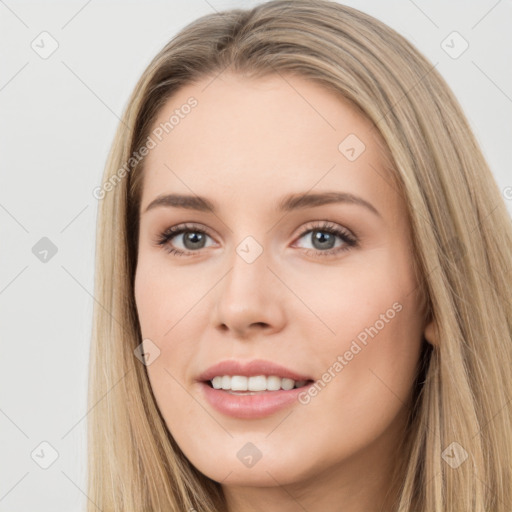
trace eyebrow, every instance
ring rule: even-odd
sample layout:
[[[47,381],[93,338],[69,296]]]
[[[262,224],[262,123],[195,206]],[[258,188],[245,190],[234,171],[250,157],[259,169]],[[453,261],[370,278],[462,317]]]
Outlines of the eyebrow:
[[[300,193],[287,196],[281,199],[277,206],[277,211],[284,212],[337,203],[355,204],[363,207],[380,217],[381,216],[377,209],[370,203],[362,198],[346,192],[325,192],[321,193]],[[168,194],[159,196],[150,203],[144,211],[144,213],[157,207],[169,207],[180,208],[199,211],[217,213],[217,208],[215,203],[205,197],[188,195],[174,194]]]

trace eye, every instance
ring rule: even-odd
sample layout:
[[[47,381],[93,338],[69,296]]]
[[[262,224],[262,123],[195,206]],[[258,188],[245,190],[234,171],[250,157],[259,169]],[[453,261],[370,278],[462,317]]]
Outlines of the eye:
[[[306,227],[309,227],[300,234],[299,240],[308,236],[313,246],[313,249],[305,248],[308,252],[312,251],[316,255],[326,256],[349,250],[349,249],[358,246],[358,240],[351,232],[335,224],[325,221],[320,225],[312,223]],[[191,255],[207,247],[206,242],[207,238],[212,238],[205,229],[194,225],[186,224],[167,228],[166,230],[160,233],[156,241],[157,245],[163,247],[167,252],[178,256],[187,255]],[[176,243],[174,239],[180,240],[181,247],[175,247]],[[342,243],[337,243],[337,239]]]
[[[358,240],[353,234],[344,228],[326,221],[319,225],[309,225],[307,230],[303,231],[298,240],[304,238],[310,241],[313,246],[313,249],[305,248],[309,251],[322,256],[326,256],[346,251],[358,245]],[[336,237],[342,242],[337,244]]]
[[[187,255],[193,252],[198,252],[199,249],[205,248],[206,238],[211,238],[205,230],[193,225],[179,225],[168,228],[158,236],[156,243],[158,246],[162,246],[168,253],[178,255]],[[180,240],[181,237],[181,248],[177,248],[171,245],[171,241],[175,239]]]

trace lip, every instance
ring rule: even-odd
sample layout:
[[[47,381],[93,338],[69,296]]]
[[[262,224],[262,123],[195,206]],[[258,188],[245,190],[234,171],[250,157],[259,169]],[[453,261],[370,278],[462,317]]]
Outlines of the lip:
[[[203,396],[210,405],[222,414],[236,418],[243,419],[256,419],[265,417],[270,415],[293,404],[298,405],[299,401],[298,399],[299,395],[307,390],[314,382],[309,383],[302,387],[289,390],[258,392],[252,395],[232,394],[226,391],[214,389],[205,382],[199,383]]]
[[[222,414],[241,419],[255,419],[265,417],[293,404],[298,404],[298,396],[314,383],[314,379],[310,376],[301,374],[285,367],[266,360],[257,359],[245,362],[236,360],[226,360],[213,365],[197,377],[203,396],[210,405]],[[222,390],[215,389],[207,383],[214,377],[225,375],[256,376],[260,375],[275,376],[292,379],[296,381],[312,381],[302,387],[286,390],[255,392],[251,394],[235,394]]]
[[[275,376],[292,379],[296,381],[306,380],[314,380],[313,377],[300,374],[283,366],[279,365],[267,360],[255,359],[247,362],[236,360],[228,360],[222,361],[210,367],[198,376],[197,381],[204,382],[211,380],[216,376],[221,376],[228,375],[232,376],[237,375],[250,377],[260,375],[271,376]]]

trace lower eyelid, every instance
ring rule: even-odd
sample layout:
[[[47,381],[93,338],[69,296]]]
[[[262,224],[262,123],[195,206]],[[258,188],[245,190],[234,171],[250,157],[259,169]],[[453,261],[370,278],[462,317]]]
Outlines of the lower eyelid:
[[[320,255],[332,255],[352,248],[357,246],[357,240],[353,237],[348,235],[343,232],[336,232],[328,230],[324,230],[312,229],[314,230],[309,230],[298,236],[296,240],[298,241],[306,236],[311,234],[311,232],[316,231],[326,232],[331,234],[337,238],[342,241],[342,244],[336,247],[324,250],[321,250],[313,248],[302,248],[303,250],[314,253]],[[294,245],[297,243],[296,241]]]
[[[309,252],[312,251],[316,254],[321,255],[331,255],[351,248],[357,246],[358,242],[357,238],[349,232],[339,228],[335,225],[326,225],[310,226],[302,231],[295,239],[296,242],[308,234],[317,231],[329,233],[343,241],[344,245],[329,249],[324,250],[320,250],[312,248],[300,248]],[[201,233],[208,237],[215,242],[215,238],[203,228],[198,226],[185,225],[176,227],[172,229],[168,229],[159,234],[155,244],[163,247],[167,252],[182,255],[192,255],[195,253],[199,254],[205,249],[210,247],[204,247],[196,250],[180,249],[170,246],[171,241],[179,236],[192,232]],[[172,247],[172,252],[169,248]]]

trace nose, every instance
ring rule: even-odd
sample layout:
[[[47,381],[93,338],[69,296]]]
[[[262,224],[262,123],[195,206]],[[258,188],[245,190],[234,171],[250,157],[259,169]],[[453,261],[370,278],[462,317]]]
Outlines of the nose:
[[[270,334],[281,330],[285,322],[285,298],[286,289],[276,276],[275,271],[270,269],[268,265],[270,263],[265,251],[253,262],[248,262],[236,252],[233,257],[231,268],[217,288],[217,292],[214,322],[218,328],[224,331],[230,331],[239,338],[246,338],[258,333]]]

